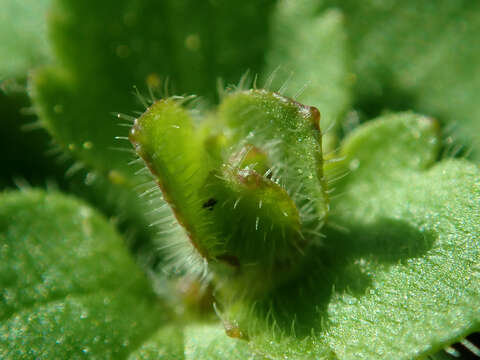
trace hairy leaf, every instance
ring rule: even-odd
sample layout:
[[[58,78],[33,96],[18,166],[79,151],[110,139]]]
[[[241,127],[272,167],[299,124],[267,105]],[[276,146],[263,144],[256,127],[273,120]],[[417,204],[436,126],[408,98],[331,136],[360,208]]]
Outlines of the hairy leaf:
[[[0,286],[2,290],[0,300],[0,357],[6,359],[37,359],[95,357],[120,359],[136,348],[168,319],[168,313],[151,291],[144,275],[134,263],[121,240],[112,227],[95,211],[77,200],[57,194],[46,194],[40,191],[8,192],[1,195],[0,212]]]
[[[248,349],[248,343],[243,340],[233,339],[225,336],[223,328],[212,325],[191,325],[185,329],[185,360],[219,360],[228,358],[233,360],[254,359],[258,359],[251,356]]]
[[[430,355],[480,328],[477,306],[480,296],[480,278],[478,235],[480,231],[480,173],[477,167],[465,161],[450,160],[434,163],[439,151],[438,127],[435,121],[425,117],[407,113],[387,116],[362,126],[346,139],[342,147],[343,162],[328,165],[328,174],[350,173],[336,183],[338,196],[332,203],[332,211],[326,233],[325,246],[311,255],[311,264],[300,277],[276,291],[266,300],[249,305],[241,301],[230,305],[225,317],[229,322],[238,321],[240,328],[249,335],[255,349],[271,356],[305,359],[313,358],[366,359],[384,358],[407,359]]]
[[[298,267],[301,255],[308,247],[319,243],[319,231],[327,214],[328,204],[321,152],[321,141],[318,110],[273,93],[262,90],[234,92],[224,99],[215,116],[207,117],[196,127],[190,114],[171,98],[154,103],[135,123],[130,136],[136,150],[156,177],[165,198],[172,208],[178,221],[184,227],[196,249],[213,269],[227,267],[225,285],[236,288],[243,294],[263,292],[293,274]],[[251,280],[259,276],[264,280],[252,286]]]

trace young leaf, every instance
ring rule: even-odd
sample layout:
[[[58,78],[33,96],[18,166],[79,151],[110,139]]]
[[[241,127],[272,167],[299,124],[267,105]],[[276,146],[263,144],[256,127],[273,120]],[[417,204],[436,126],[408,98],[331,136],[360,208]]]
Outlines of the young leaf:
[[[136,150],[156,177],[166,200],[170,203],[178,221],[185,229],[198,252],[216,272],[229,274],[224,278],[227,287],[235,287],[245,295],[263,292],[295,273],[302,262],[303,253],[308,247],[319,243],[319,232],[327,213],[328,203],[321,151],[320,116],[316,108],[305,106],[285,97],[260,89],[234,93],[224,99],[216,115],[208,118],[199,126],[195,126],[189,113],[172,99],[159,101],[152,106],[135,123],[130,136]],[[251,278],[259,276],[264,280],[252,287]]]
[[[278,3],[273,21],[272,38],[272,45],[270,50],[267,54],[267,74],[273,77],[272,89],[280,88],[286,95],[291,96],[303,103],[317,107],[322,113],[322,130],[324,131],[337,124],[350,105],[351,101],[352,74],[350,73],[351,57],[348,48],[343,16],[339,10],[333,10],[318,14],[318,1],[305,0],[297,1],[283,0]]]
[[[407,113],[388,116],[362,126],[348,137],[342,146],[343,170],[351,173],[336,183],[339,196],[332,203],[332,210],[327,228],[325,246],[313,254],[311,265],[305,269],[305,275],[278,289],[262,302],[229,304],[224,316],[229,322],[238,321],[240,329],[248,334],[254,350],[272,356],[306,359],[319,357],[345,359],[377,359],[384,358],[409,359],[431,355],[480,328],[477,306],[480,296],[480,250],[477,239],[480,232],[480,172],[477,167],[465,161],[447,160],[434,164],[439,149],[437,124],[431,119]],[[341,171],[338,165],[328,165],[326,171]]]
[[[1,194],[0,209],[0,287],[2,291],[0,299],[0,357],[7,359],[17,358],[30,359],[75,358],[85,356],[103,358],[124,358],[135,349],[169,318],[169,314],[165,306],[155,298],[144,275],[134,263],[120,238],[109,224],[98,213],[79,201],[57,194],[47,194],[40,191],[10,192]]]

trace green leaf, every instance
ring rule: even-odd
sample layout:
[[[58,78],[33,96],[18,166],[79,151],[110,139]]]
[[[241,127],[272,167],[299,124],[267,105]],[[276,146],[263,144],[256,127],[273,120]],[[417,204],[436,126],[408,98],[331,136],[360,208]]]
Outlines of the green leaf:
[[[1,13],[0,11],[0,81],[5,77],[25,77],[30,69],[44,63],[51,58],[47,41],[47,10],[51,1],[47,0],[24,1],[8,0],[0,0]]]
[[[166,326],[161,328],[152,336],[146,341],[136,350],[129,355],[128,360],[184,360],[184,346],[182,330],[178,327],[174,326]]]
[[[208,116],[196,127],[189,112],[173,99],[159,101],[153,105],[135,122],[130,138],[136,149],[156,178],[165,198],[172,208],[178,221],[185,229],[196,250],[216,273],[224,274],[225,285],[247,295],[265,291],[294,274],[300,265],[303,252],[320,242],[320,230],[328,209],[328,198],[323,170],[318,110],[273,93],[262,90],[234,92],[225,98],[215,116]],[[260,276],[263,280],[252,286],[251,280]]]
[[[444,123],[450,125],[454,143],[459,142],[474,149],[473,155],[477,161],[480,157],[480,107],[476,95],[480,86],[480,73],[475,64],[480,63],[480,45],[477,39],[480,28],[480,6],[479,2],[442,0],[434,2],[402,1],[380,2],[373,0],[368,1],[342,0],[323,1],[325,8],[334,7],[343,10],[347,20],[345,24],[349,35],[357,80],[355,89],[358,106],[370,116],[379,114],[383,109],[402,110],[413,110],[429,114],[438,118]],[[455,147],[449,151],[455,152]]]
[[[353,84],[351,69],[351,62],[344,25],[343,14],[338,10],[332,10],[319,14],[316,10],[319,1],[304,0],[300,1],[283,0],[278,3],[274,17],[272,33],[272,45],[267,55],[267,72],[273,73],[273,89],[279,88],[286,94],[305,104],[315,106],[320,110],[322,116],[321,129],[326,130],[338,123],[351,104],[351,88]]]
[[[230,359],[235,360],[252,359],[258,359],[250,354],[247,341],[235,339],[225,336],[225,331],[222,327],[215,325],[189,325],[185,331],[185,360],[215,360]]]
[[[480,298],[480,249],[477,242],[480,229],[480,170],[466,161],[450,160],[434,163],[439,151],[438,128],[434,120],[408,113],[387,116],[360,127],[347,138],[342,147],[343,163],[327,166],[328,174],[349,171],[348,175],[336,183],[338,197],[333,201],[329,225],[326,229],[325,246],[312,254],[311,264],[305,270],[305,275],[275,291],[268,299],[250,305],[241,300],[229,305],[224,318],[231,322],[237,320],[240,328],[250,337],[254,350],[279,358],[286,356],[296,359],[322,358],[355,359],[378,359],[382,358],[411,359],[430,355],[480,329],[480,320],[477,309]]]
[[[144,275],[132,260],[122,241],[110,225],[98,213],[79,201],[57,194],[47,194],[40,191],[10,192],[1,194],[0,211],[0,286],[2,290],[0,300],[0,357],[7,359],[39,359],[93,357],[122,359],[134,350],[168,319],[169,315],[164,306],[155,298]]]
[[[123,119],[114,119],[112,113],[132,114],[134,110],[144,110],[143,106],[133,94],[133,86],[137,86],[143,93],[148,85],[154,90],[163,89],[162,80],[168,77],[178,93],[199,93],[213,100],[218,76],[224,78],[227,82],[236,81],[249,66],[256,69],[260,66],[266,41],[267,15],[273,1],[242,1],[234,6],[230,3],[189,1],[181,3],[177,1],[95,1],[55,0],[49,24],[52,44],[57,60],[56,65],[36,72],[31,81],[31,94],[42,122],[58,143],[82,163],[111,177],[112,181],[122,183],[135,182],[134,170],[128,166],[128,155],[114,148],[129,148],[127,142],[117,141],[115,137],[126,136],[127,129],[117,126]]]

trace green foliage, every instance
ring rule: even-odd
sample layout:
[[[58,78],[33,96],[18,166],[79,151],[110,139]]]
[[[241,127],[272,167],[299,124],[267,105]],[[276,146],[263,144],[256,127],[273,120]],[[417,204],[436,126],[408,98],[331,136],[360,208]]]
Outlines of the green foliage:
[[[231,321],[237,320],[248,334],[255,350],[270,356],[297,358],[316,358],[331,351],[340,359],[377,358],[409,359],[431,354],[467,335],[480,329],[480,321],[476,307],[480,295],[478,234],[480,230],[479,169],[464,161],[445,160],[433,166],[438,150],[437,125],[431,119],[411,114],[398,114],[379,119],[359,128],[342,145],[343,167],[351,173],[336,184],[340,195],[332,204],[331,223],[325,231],[327,244],[311,255],[311,263],[302,276],[274,292],[267,300],[253,304],[241,301],[231,305],[226,317]]]
[[[225,330],[218,326],[204,325],[195,325],[187,328],[185,332],[186,343],[185,344],[185,360],[221,360],[227,358],[234,360],[251,359],[258,359],[249,352],[247,342],[235,340],[225,336]]]
[[[51,148],[49,144],[51,140],[47,133],[36,131],[25,131],[25,128],[34,127],[38,127],[35,116],[30,113],[25,113],[29,105],[28,97],[24,91],[24,84],[13,81],[7,80],[0,85],[0,112],[1,116],[0,121],[2,128],[0,135],[0,153],[5,154],[2,163],[2,170],[0,173],[0,188],[14,185],[15,178],[25,178],[31,183],[37,185],[43,185],[46,177],[52,178],[63,179],[65,169],[55,163],[54,159],[45,157],[45,153]],[[25,153],[31,154],[25,157]]]
[[[299,1],[281,0],[277,6],[273,26],[273,40],[272,47],[267,56],[268,73],[272,72],[273,89],[280,88],[286,94],[295,98],[302,103],[314,106],[321,110],[322,118],[321,126],[324,131],[341,124],[342,119],[351,104],[351,88],[353,84],[353,75],[351,71],[351,61],[342,13],[337,10],[331,10],[318,14],[316,10],[318,6],[317,1]]]
[[[154,296],[145,277],[134,263],[118,234],[112,228],[97,212],[77,200],[56,194],[48,194],[38,191],[5,193],[1,195],[0,210],[0,239],[1,243],[0,280],[2,291],[0,306],[0,354],[3,359],[24,359],[79,358],[84,356],[122,359],[168,319],[168,310]]]
[[[162,80],[171,77],[176,93],[190,92],[197,93],[213,98],[217,77],[222,77],[228,81],[236,81],[249,66],[258,70],[266,37],[266,20],[272,1],[244,1],[241,6],[233,7],[226,3],[189,1],[180,3],[176,1],[94,1],[56,0],[51,13],[50,31],[56,60],[55,65],[35,72],[32,82],[32,96],[41,119],[48,130],[59,143],[83,163],[111,177],[114,182],[134,182],[132,168],[127,165],[126,154],[116,148],[126,148],[127,144],[115,140],[115,136],[126,135],[126,129],[117,125],[125,120],[114,118],[113,113],[131,114],[144,108],[132,94],[134,85],[144,92],[148,86],[153,89],[163,88]],[[230,20],[233,16],[238,20],[234,24]]]
[[[183,337],[182,330],[176,326],[166,326],[161,328],[146,341],[137,349],[130,354],[128,360],[184,360]]]
[[[480,11],[478,3],[466,0],[412,1],[265,0],[257,1],[49,0],[23,2],[0,0],[0,111],[2,155],[1,189],[17,184],[47,185],[89,200],[90,206],[72,197],[39,190],[5,191],[0,194],[0,359],[41,358],[184,359],[396,359],[449,358],[441,350],[480,329],[479,296],[480,172],[471,162],[446,158],[465,154],[477,161],[480,108],[478,104],[480,48],[477,39]],[[43,155],[51,138],[67,163],[59,166]],[[32,114],[23,83],[29,74],[29,93],[39,121]],[[42,126],[50,133],[21,133],[20,126],[32,128]],[[247,90],[251,76],[243,75],[248,68],[255,74],[254,89]],[[128,140],[132,140],[141,159],[136,159]],[[161,189],[151,180],[148,168],[154,173]],[[201,97],[172,96],[191,93]]]
[[[47,40],[47,27],[46,10],[51,0],[20,1],[12,0],[0,0],[1,13],[0,11],[0,55],[0,81],[7,77],[24,77],[27,71],[34,66],[47,61],[50,57],[49,48]]]
[[[355,89],[357,106],[370,116],[375,115],[384,109],[399,110],[408,110],[413,109],[436,116],[445,124],[450,124],[452,133],[458,143],[474,149],[473,156],[479,160],[480,128],[480,108],[476,95],[480,88],[480,75],[478,67],[472,65],[480,62],[480,46],[477,39],[480,28],[480,6],[479,2],[448,0],[419,2],[414,0],[381,2],[373,0],[362,1],[348,0],[344,1],[324,0],[321,9],[339,8],[344,12],[347,19],[345,23],[351,45],[354,70],[357,77]]]
[[[184,226],[194,246],[214,271],[225,272],[224,266],[230,267],[227,278],[223,280],[228,288],[237,288],[244,296],[266,291],[294,274],[304,253],[310,246],[319,244],[320,231],[328,209],[328,199],[324,175],[318,110],[273,93],[262,90],[242,91],[227,96],[219,107],[217,114],[209,117],[203,131],[195,129],[191,115],[172,99],[162,100],[154,104],[135,123],[130,136],[136,150],[156,177],[165,198],[172,208],[180,224]],[[255,286],[251,281],[261,278]],[[236,277],[242,279],[235,284]]]

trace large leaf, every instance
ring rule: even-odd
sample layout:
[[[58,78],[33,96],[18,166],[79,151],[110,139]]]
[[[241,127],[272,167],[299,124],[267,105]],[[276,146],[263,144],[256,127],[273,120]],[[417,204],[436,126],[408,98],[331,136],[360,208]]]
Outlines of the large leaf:
[[[273,21],[272,38],[271,48],[267,54],[267,75],[271,75],[273,82],[271,89],[277,89],[305,104],[315,106],[319,109],[322,115],[322,131],[340,123],[342,117],[350,105],[351,99],[351,87],[353,83],[353,76],[350,71],[351,61],[343,16],[339,10],[333,10],[318,14],[318,1],[306,0],[297,1],[283,0],[278,3]]]
[[[122,241],[109,223],[96,212],[77,200],[56,194],[46,194],[40,191],[2,193],[0,205],[0,328],[0,357],[6,359],[40,359],[93,357],[123,359],[144,341],[169,318],[168,311],[152,293],[144,275],[132,260]]]
[[[266,41],[267,15],[273,1],[243,1],[235,4],[219,2],[177,1],[94,1],[56,0],[51,14],[50,35],[57,61],[56,65],[37,72],[31,81],[32,95],[42,122],[58,142],[84,164],[111,176],[115,182],[130,182],[134,170],[128,166],[128,155],[113,148],[128,148],[128,144],[116,141],[115,136],[125,136],[128,131],[117,124],[126,121],[114,118],[112,113],[131,113],[144,108],[133,93],[133,86],[138,86],[141,92],[146,92],[147,85],[152,88],[164,88],[160,83],[168,76],[177,93],[197,93],[214,99],[217,78],[222,77],[227,82],[237,81],[248,67],[259,70]]]
[[[480,248],[477,243],[480,230],[480,172],[476,166],[460,160],[446,160],[435,164],[439,148],[438,125],[428,118],[407,113],[382,118],[361,127],[345,140],[342,149],[343,163],[329,166],[328,173],[350,172],[337,183],[338,198],[332,204],[331,224],[326,230],[325,246],[310,256],[314,259],[305,269],[305,275],[273,293],[268,299],[249,306],[241,301],[230,306],[225,316],[230,323],[238,320],[240,328],[250,336],[255,351],[273,356],[299,359],[312,358],[367,359],[383,358],[410,359],[431,354],[479,329],[478,303],[480,299]]]
[[[0,0],[0,6],[1,10],[0,15],[0,82],[5,77],[25,77],[28,70],[41,64],[47,61],[50,56],[47,41],[47,10],[50,0],[19,1],[13,0]]]

